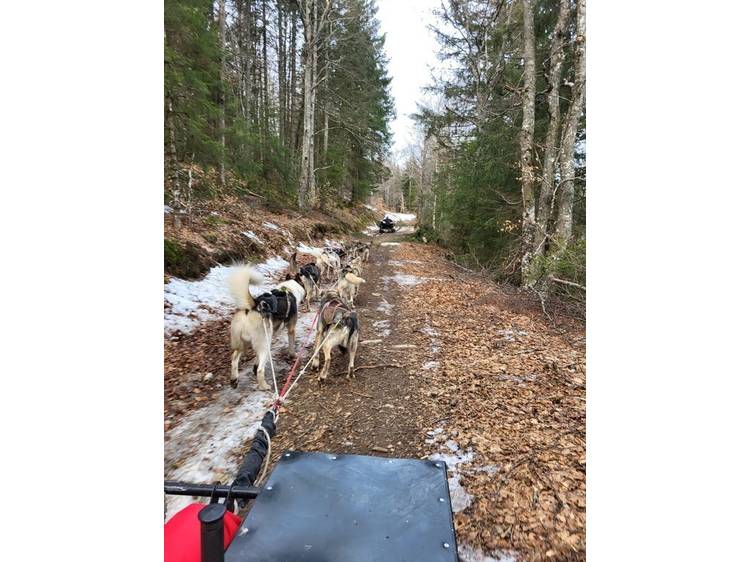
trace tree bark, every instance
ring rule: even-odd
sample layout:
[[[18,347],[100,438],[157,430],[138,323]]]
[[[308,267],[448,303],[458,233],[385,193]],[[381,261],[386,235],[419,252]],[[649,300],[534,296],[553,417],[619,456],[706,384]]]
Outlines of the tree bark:
[[[298,125],[297,120],[298,116],[296,99],[297,89],[297,18],[292,13],[291,31],[290,36],[291,43],[289,60],[290,64],[289,96],[287,106],[288,130],[288,138],[287,147],[293,150],[297,149],[297,137]]]
[[[225,70],[226,21],[225,0],[219,0],[219,36],[220,58],[220,99],[221,111],[219,117],[219,130],[221,150],[220,163],[220,183],[223,188],[225,185],[225,148],[226,144],[225,133],[225,113],[226,115],[224,88],[226,69]]]
[[[268,77],[268,61],[267,38],[267,29],[268,25],[266,0],[261,0],[262,12],[261,10],[262,20],[262,115],[261,140],[261,161],[264,162],[265,147],[270,136],[270,122],[269,118],[270,110],[270,97]]]
[[[315,190],[314,165],[314,89],[315,68],[316,62],[315,29],[315,22],[316,0],[305,0],[303,16],[305,42],[305,61],[303,79],[303,125],[300,180],[298,196],[298,205],[300,209],[306,209]]]
[[[585,71],[585,0],[578,0],[577,11],[575,78],[573,89],[573,99],[568,111],[562,137],[560,155],[561,182],[558,188],[557,207],[557,216],[553,241],[556,254],[562,252],[566,247],[572,236],[575,169],[574,161],[575,155],[575,143],[578,130],[578,126],[584,103],[586,78]]]
[[[522,285],[527,286],[532,283],[531,266],[533,250],[533,243],[536,224],[534,194],[534,173],[532,155],[535,115],[536,75],[533,0],[523,0],[524,72],[524,86],[522,102],[523,112],[520,140],[521,156],[521,182],[523,211],[522,222],[521,250],[522,252],[521,267]]]
[[[560,129],[560,109],[559,92],[564,51],[563,39],[570,15],[570,0],[562,0],[551,43],[550,52],[550,66],[549,79],[550,91],[548,95],[549,123],[545,141],[545,150],[536,220],[537,225],[534,242],[534,256],[543,255],[548,234],[549,220],[551,215],[552,195],[554,188],[554,177],[555,165],[558,155],[558,141]]]
[[[169,141],[168,150],[168,154],[171,170],[171,184],[174,226],[179,229],[181,226],[181,216],[183,208],[179,178],[179,165],[176,146],[176,139],[174,121],[174,113],[172,100],[170,96],[166,96],[167,103],[166,114],[166,125]]]
[[[283,1],[277,0],[277,27],[278,31],[277,36],[277,67],[279,84],[278,101],[279,105],[278,124],[278,133],[282,146],[286,145],[284,141],[286,134],[286,111],[287,81],[286,58],[286,23],[284,17]]]

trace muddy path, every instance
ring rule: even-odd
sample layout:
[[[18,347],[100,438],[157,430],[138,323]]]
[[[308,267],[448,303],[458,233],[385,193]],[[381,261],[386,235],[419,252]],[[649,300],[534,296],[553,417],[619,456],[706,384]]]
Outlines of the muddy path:
[[[321,387],[312,374],[298,387],[279,425],[279,442],[283,448],[402,457],[418,457],[425,454],[422,428],[427,421],[413,407],[423,389],[424,379],[409,374],[408,365],[416,366],[427,342],[415,325],[400,318],[401,300],[408,297],[401,284],[394,257],[403,234],[385,234],[377,238],[363,275],[366,281],[356,300],[356,308],[360,322],[360,344],[356,359],[358,370],[350,381],[342,374],[346,367],[346,357],[335,351],[331,371],[340,375],[329,377]]]
[[[272,464],[286,449],[443,460],[447,465],[460,556],[465,562],[503,560],[585,560],[585,333],[583,325],[551,326],[540,310],[531,308],[485,279],[455,267],[438,247],[410,242],[408,232],[374,236],[371,254],[363,275],[366,280],[355,302],[361,325],[356,379],[345,379],[346,357],[335,351],[328,381],[320,387],[312,371],[302,378],[280,416],[273,445]],[[183,355],[199,351],[212,361],[213,379],[181,390],[205,397],[200,408],[169,418],[165,441],[165,477],[201,482],[230,481],[272,395],[257,391],[246,360],[237,390],[228,386],[227,320],[222,318],[174,344]],[[274,344],[277,378],[281,383],[290,365],[281,352],[285,342],[283,337]],[[302,316],[297,331],[298,350],[313,318],[311,313]],[[168,515],[189,500],[168,500]],[[173,412],[169,398],[164,412]]]

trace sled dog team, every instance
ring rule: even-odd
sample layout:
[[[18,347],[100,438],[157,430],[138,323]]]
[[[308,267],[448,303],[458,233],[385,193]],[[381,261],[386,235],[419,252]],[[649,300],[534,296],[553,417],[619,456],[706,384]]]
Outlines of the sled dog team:
[[[238,384],[240,358],[250,347],[254,351],[253,368],[260,390],[271,390],[265,379],[265,368],[270,356],[272,339],[285,327],[287,332],[288,355],[295,355],[295,332],[298,312],[303,305],[309,312],[312,299],[319,299],[320,303],[313,351],[317,350],[311,366],[318,369],[318,380],[321,384],[329,374],[332,350],[337,347],[348,354],[348,367],[347,378],[354,377],[353,371],[359,336],[359,321],[353,305],[359,288],[366,281],[361,277],[364,265],[369,259],[370,244],[358,242],[346,249],[330,248],[307,248],[298,252],[312,256],[315,262],[298,267],[296,251],[291,255],[288,275],[269,292],[253,297],[252,288],[263,284],[264,278],[258,271],[248,266],[237,267],[231,273],[228,280],[230,294],[238,307],[231,322],[231,381],[234,386]],[[333,281],[330,288],[323,292],[321,285],[324,276]],[[320,369],[319,352],[324,356],[324,366]]]

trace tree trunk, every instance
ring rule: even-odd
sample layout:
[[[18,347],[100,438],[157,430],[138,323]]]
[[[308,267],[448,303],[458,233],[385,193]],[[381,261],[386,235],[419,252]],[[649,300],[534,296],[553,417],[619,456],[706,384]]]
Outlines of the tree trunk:
[[[575,168],[574,162],[575,154],[575,144],[580,116],[582,114],[585,97],[585,0],[578,0],[577,11],[575,78],[573,89],[573,100],[568,110],[561,143],[560,159],[561,175],[561,182],[558,188],[557,207],[557,217],[553,239],[556,253],[562,252],[569,242],[572,235]]]
[[[225,148],[226,144],[225,133],[225,113],[226,115],[224,87],[226,70],[225,68],[226,22],[225,0],[219,0],[219,35],[220,59],[220,99],[221,111],[219,117],[219,129],[221,150],[220,163],[220,183],[223,188],[225,185]]]
[[[533,243],[536,223],[535,218],[534,187],[534,174],[532,156],[535,116],[535,96],[536,84],[534,20],[532,0],[523,0],[524,72],[524,87],[522,104],[523,112],[520,140],[521,156],[521,182],[523,211],[522,224],[521,249],[522,253],[521,266],[522,284],[527,287],[532,281],[531,263],[533,251]]]
[[[534,242],[534,256],[543,255],[548,234],[548,225],[551,214],[552,196],[554,188],[554,178],[555,164],[558,154],[558,143],[560,124],[560,109],[559,92],[564,51],[563,40],[570,14],[570,0],[562,0],[558,17],[554,30],[550,50],[550,70],[549,77],[550,91],[548,95],[548,102],[550,119],[545,142],[545,150],[539,198],[537,209],[536,223],[537,227]]]
[[[286,61],[286,23],[284,17],[283,3],[279,0],[277,2],[277,27],[278,31],[277,38],[278,42],[277,47],[277,67],[279,84],[278,99],[279,106],[278,121],[278,135],[282,146],[286,145],[284,141],[286,133],[286,92],[287,86],[286,82],[287,78]]]
[[[267,141],[270,135],[269,115],[270,111],[270,100],[268,80],[268,63],[267,40],[267,11],[266,0],[261,0],[262,12],[262,97],[262,116],[261,139],[261,162],[265,162],[264,154]]]
[[[171,184],[174,226],[179,229],[181,225],[182,202],[179,178],[179,165],[176,147],[176,139],[174,121],[174,111],[171,97],[167,96],[166,126],[169,140],[168,151],[168,157],[171,169]]]
[[[305,61],[303,79],[303,123],[301,161],[300,182],[298,196],[298,206],[302,209],[306,209],[315,190],[314,181],[314,87],[316,57],[315,34],[315,25],[314,16],[316,0],[307,0],[304,4]]]
[[[289,133],[287,146],[293,151],[297,150],[298,124],[298,115],[296,98],[297,90],[297,17],[292,15],[291,30],[290,65],[289,97],[287,106],[288,110],[288,129]]]

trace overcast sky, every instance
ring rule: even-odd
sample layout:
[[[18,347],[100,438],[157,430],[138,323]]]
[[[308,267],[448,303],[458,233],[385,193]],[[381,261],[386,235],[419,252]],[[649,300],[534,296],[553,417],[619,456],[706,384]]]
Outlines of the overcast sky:
[[[430,67],[436,67],[438,62],[435,56],[437,44],[432,33],[427,29],[427,25],[434,20],[431,12],[440,5],[440,0],[378,0],[378,16],[381,23],[381,31],[386,34],[385,49],[390,60],[389,71],[392,78],[391,91],[395,101],[396,119],[390,123],[393,134],[393,152],[397,155],[412,141],[413,125],[409,115],[417,110],[417,102],[426,97],[420,89],[430,83]]]

